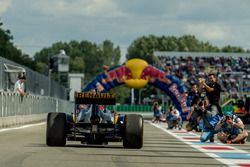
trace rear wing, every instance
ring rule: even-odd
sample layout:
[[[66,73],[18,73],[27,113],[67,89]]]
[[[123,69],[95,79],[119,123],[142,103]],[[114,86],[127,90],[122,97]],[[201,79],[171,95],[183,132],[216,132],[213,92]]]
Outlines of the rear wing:
[[[115,96],[113,94],[109,93],[101,93],[85,92],[75,92],[75,104],[93,104],[110,105],[115,105],[116,103]]]

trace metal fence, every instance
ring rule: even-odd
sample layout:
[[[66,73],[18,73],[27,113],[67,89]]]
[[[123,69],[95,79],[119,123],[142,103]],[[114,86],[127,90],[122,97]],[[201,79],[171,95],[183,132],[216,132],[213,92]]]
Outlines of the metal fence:
[[[26,90],[28,92],[31,94],[37,95],[50,96],[62,99],[67,99],[68,94],[66,88],[60,85],[54,81],[50,81],[48,77],[32,70],[24,66],[18,64],[2,57],[0,57],[0,90],[9,91],[13,91],[15,81],[17,80],[17,74],[13,80],[13,74],[11,77],[10,73],[6,72],[4,65],[5,64],[9,64],[24,68],[26,72],[27,78],[27,80],[25,84]]]
[[[49,112],[63,112],[68,113],[73,112],[74,108],[74,104],[71,102],[65,100],[61,100],[56,98],[41,96],[36,96],[30,95],[23,97],[15,93],[5,92],[0,91],[0,128],[2,127],[6,127],[16,125],[24,124],[33,122],[42,121],[46,119],[46,114]]]

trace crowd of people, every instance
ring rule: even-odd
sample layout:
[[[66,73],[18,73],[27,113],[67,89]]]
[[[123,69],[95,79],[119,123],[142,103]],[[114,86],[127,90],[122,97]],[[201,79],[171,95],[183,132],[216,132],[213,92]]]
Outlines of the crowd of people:
[[[190,90],[187,95],[187,104],[190,109],[186,117],[186,119],[188,122],[185,127],[188,132],[193,130],[201,132],[200,141],[205,142],[209,140],[210,142],[214,142],[214,137],[216,133],[218,138],[221,142],[230,144],[233,143],[245,143],[248,137],[248,133],[243,122],[241,118],[235,114],[232,110],[223,113],[221,107],[219,103],[220,99],[220,95],[222,90],[221,85],[217,81],[217,76],[213,73],[209,73],[207,79],[203,78],[199,78],[197,84],[192,82]],[[153,107],[154,115],[153,122],[158,121],[167,121],[169,129],[177,128],[181,129],[182,125],[182,120],[179,112],[173,107],[175,106],[170,106],[168,110],[165,114],[165,119],[166,120],[162,119],[163,115],[160,111],[159,104],[155,103]]]
[[[153,123],[166,122],[168,124],[168,128],[171,129],[175,128],[176,130],[178,127],[179,131],[182,127],[182,120],[180,112],[172,105],[168,107],[168,110],[164,112],[161,105],[157,102],[154,102],[152,108],[153,113],[153,117],[152,121]]]
[[[165,67],[177,76],[183,81],[185,85],[191,85],[193,82],[198,83],[198,78],[203,78],[207,76],[207,74],[212,72],[215,73],[219,80],[222,90],[227,92],[232,93],[243,91],[250,91],[250,57],[233,57],[225,56],[217,57],[219,56],[209,57],[194,57],[189,56],[185,57],[159,57],[158,65],[161,67]]]

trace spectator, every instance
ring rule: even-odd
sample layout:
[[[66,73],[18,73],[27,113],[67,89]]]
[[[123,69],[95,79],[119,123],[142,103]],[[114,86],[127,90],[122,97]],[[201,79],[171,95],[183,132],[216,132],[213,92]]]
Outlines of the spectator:
[[[182,127],[182,119],[178,110],[173,106],[169,106],[168,117],[166,118],[168,125],[169,129],[177,128],[177,125],[180,131]]]
[[[244,144],[246,141],[248,136],[248,132],[243,128],[245,127],[241,119],[235,115],[231,112],[226,112],[219,123],[217,124],[215,129],[216,131],[220,131],[217,135],[218,138],[221,142],[230,144],[233,143],[240,144]]]
[[[163,115],[161,113],[161,109],[159,104],[157,103],[159,102],[155,102],[153,105],[152,109],[153,111],[153,116],[154,118],[152,120],[153,124],[154,122],[159,123],[161,115]]]
[[[188,94],[187,99],[187,106],[190,106],[191,107],[198,103],[200,96],[200,94],[198,90],[197,84],[193,83],[191,83],[191,89]]]
[[[248,90],[244,88],[249,87],[249,83],[250,75],[248,75],[250,71],[250,57],[242,57],[234,56],[236,57],[226,56],[218,56],[216,55],[212,57],[198,56],[193,55],[184,57],[178,57],[178,52],[176,57],[170,57],[161,56],[159,57],[162,63],[162,67],[171,64],[171,71],[181,70],[183,76],[183,80],[186,85],[191,81],[196,80],[201,74],[203,78],[206,76],[208,71],[215,71],[219,74],[221,74],[217,76],[220,77],[220,82],[222,90],[226,90],[231,93],[236,91],[238,92],[243,91],[239,89],[243,87],[245,92]],[[239,75],[234,75],[233,72],[243,72],[244,74],[243,76]],[[239,87],[238,82],[242,79],[242,87]],[[229,74],[222,74],[225,72]],[[186,83],[185,82],[186,78]]]
[[[245,109],[249,116],[250,114],[250,97],[246,97],[245,104]]]
[[[19,95],[24,96],[28,94],[26,93],[24,88],[24,84],[26,80],[26,78],[23,74],[23,76],[20,76],[19,78],[16,82],[14,86],[14,92],[18,93]]]
[[[194,83],[192,83],[190,92],[188,93],[187,100],[187,106],[191,107],[190,108],[190,110],[187,116],[186,117],[187,120],[189,121],[187,125],[186,126],[187,131],[192,131],[193,129],[197,131],[199,131],[198,129],[199,115],[197,111],[197,105],[200,98],[200,93],[198,91],[197,85]]]

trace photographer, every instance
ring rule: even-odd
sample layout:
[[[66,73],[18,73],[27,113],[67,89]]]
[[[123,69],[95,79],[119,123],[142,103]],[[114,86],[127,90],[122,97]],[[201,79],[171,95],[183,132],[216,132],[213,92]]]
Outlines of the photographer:
[[[204,89],[206,92],[206,96],[208,97],[209,101],[210,104],[215,105],[218,109],[218,111],[221,116],[223,115],[222,112],[221,108],[219,104],[220,98],[221,87],[217,81],[216,77],[214,73],[210,73],[208,76],[208,81],[210,82],[206,83],[205,80],[206,79],[199,79],[200,89]]]
[[[207,142],[205,141],[210,140],[210,142],[214,142],[214,134],[216,133],[215,128],[216,124],[218,123],[221,118],[221,117],[218,113],[218,108],[214,105],[209,103],[209,101],[205,96],[205,98],[201,100],[198,104],[198,111],[201,116],[200,124],[201,130],[202,128],[202,133],[200,137],[200,141],[203,142]]]
[[[170,107],[169,105],[169,109],[168,113],[169,117],[167,120],[166,118],[167,122],[169,128],[168,129],[178,128],[177,127],[177,125],[180,131],[182,127],[182,119],[179,112],[175,107],[171,105]]]
[[[246,141],[248,136],[248,132],[243,128],[245,127],[241,119],[235,115],[231,112],[226,112],[220,121],[216,126],[215,130],[218,131],[220,131],[217,135],[218,138],[221,142],[229,144],[233,143],[240,144],[244,144]]]

